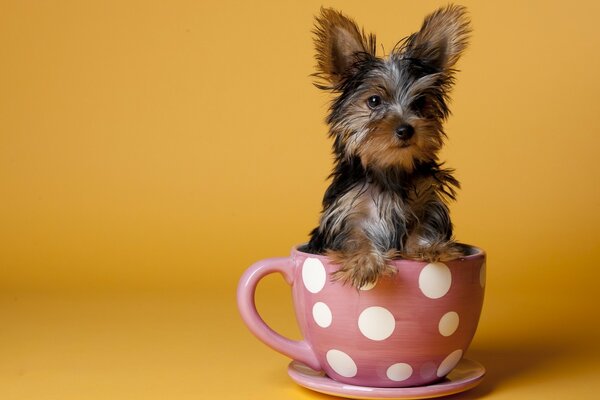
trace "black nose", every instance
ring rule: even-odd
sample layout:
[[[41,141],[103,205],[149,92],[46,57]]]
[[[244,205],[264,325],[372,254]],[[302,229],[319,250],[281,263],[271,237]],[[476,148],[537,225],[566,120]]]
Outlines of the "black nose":
[[[410,139],[413,135],[414,133],[414,129],[411,125],[407,124],[402,124],[396,128],[396,135],[401,139],[406,140]]]

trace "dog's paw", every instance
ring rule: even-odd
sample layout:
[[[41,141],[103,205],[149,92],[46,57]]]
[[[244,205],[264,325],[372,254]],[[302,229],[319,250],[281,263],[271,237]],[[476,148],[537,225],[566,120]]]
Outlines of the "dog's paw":
[[[346,253],[342,251],[329,251],[327,254],[333,261],[340,264],[341,268],[332,274],[333,279],[353,286],[358,289],[367,285],[375,283],[380,277],[394,275],[395,269],[388,264],[389,259],[386,255],[371,251]]]
[[[429,262],[444,262],[454,260],[464,256],[464,252],[461,247],[452,241],[441,241],[407,249],[401,253],[401,257],[409,259],[426,261]]]

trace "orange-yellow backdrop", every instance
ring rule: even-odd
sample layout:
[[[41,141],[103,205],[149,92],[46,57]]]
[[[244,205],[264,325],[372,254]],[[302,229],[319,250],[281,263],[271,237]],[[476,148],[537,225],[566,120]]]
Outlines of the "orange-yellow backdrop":
[[[285,254],[315,226],[332,158],[323,120],[329,97],[311,86],[313,55],[310,29],[322,2],[168,1],[5,1],[0,1],[0,395],[1,399],[162,398],[302,399],[327,398],[297,387],[285,375],[286,360],[256,341],[242,325],[235,310],[234,293],[239,274],[256,259]],[[461,61],[443,157],[464,185],[452,210],[457,238],[488,250],[488,286],[481,326],[468,356],[486,364],[489,376],[477,390],[456,398],[591,398],[598,395],[600,364],[598,293],[600,277],[600,181],[599,177],[600,7],[598,2],[531,1],[463,2],[471,12],[474,30],[471,46]],[[329,1],[323,4],[341,9],[378,36],[385,49],[418,28],[424,16],[445,1]],[[265,317],[281,332],[298,338],[286,285],[276,276],[261,284],[258,302]]]

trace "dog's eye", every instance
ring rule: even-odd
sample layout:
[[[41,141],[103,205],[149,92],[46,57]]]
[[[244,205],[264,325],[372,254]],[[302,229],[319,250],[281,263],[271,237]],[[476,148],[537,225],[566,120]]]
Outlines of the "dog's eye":
[[[381,104],[381,100],[380,96],[374,95],[370,97],[369,97],[367,101],[367,104],[369,108],[374,109],[380,105]]]

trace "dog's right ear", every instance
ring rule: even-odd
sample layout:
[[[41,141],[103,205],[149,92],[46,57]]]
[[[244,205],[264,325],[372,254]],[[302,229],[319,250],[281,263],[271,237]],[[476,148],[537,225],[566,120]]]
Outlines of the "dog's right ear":
[[[371,34],[365,35],[364,31],[360,30],[355,22],[341,13],[331,8],[321,8],[321,14],[315,18],[314,41],[316,50],[317,70],[316,76],[326,81],[326,85],[316,84],[317,87],[324,89],[331,89],[335,87],[347,76],[351,74],[352,67],[361,55],[369,54],[374,56],[376,49],[375,37]]]

